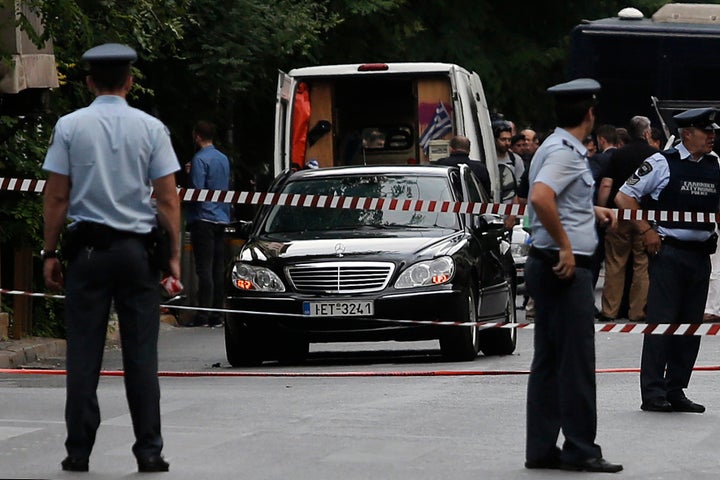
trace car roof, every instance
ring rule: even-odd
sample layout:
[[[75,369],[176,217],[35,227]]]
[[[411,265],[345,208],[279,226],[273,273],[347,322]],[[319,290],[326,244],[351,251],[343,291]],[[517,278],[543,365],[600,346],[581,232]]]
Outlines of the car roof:
[[[291,175],[293,180],[308,178],[328,177],[354,175],[414,175],[444,177],[448,177],[448,171],[456,167],[441,165],[384,165],[362,166],[359,165],[355,166],[346,166],[300,170]]]

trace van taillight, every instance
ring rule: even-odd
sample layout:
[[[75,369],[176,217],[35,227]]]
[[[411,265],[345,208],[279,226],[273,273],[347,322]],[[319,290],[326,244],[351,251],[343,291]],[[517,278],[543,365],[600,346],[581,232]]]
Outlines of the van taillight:
[[[407,161],[408,164],[411,165],[415,165],[419,164],[418,160],[414,158],[409,158]]]
[[[358,71],[385,71],[389,68],[387,64],[381,63],[371,63],[367,64],[363,64],[358,67]]]

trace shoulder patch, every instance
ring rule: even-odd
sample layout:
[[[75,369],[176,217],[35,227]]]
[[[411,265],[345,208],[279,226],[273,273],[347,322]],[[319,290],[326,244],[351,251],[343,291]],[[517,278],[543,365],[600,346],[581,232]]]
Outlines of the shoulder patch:
[[[638,173],[634,173],[626,180],[626,184],[630,185],[634,185],[638,183],[640,181],[640,177],[636,174]]]
[[[653,169],[652,165],[647,161],[644,161],[641,165],[637,170],[636,174],[640,177],[644,176],[650,173]]]

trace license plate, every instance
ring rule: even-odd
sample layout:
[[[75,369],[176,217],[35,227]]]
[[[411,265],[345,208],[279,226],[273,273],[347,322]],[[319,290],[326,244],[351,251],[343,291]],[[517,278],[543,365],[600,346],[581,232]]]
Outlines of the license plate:
[[[309,301],[303,302],[303,314],[307,316],[318,317],[341,317],[364,316],[372,316],[374,313],[374,304],[371,299],[370,301]]]

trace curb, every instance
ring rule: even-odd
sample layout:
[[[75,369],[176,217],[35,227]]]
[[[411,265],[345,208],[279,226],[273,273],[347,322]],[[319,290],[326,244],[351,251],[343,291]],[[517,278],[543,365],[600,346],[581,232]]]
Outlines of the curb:
[[[38,337],[30,337],[19,340],[5,341],[0,341],[0,369],[13,369],[36,362],[40,360],[55,357],[64,357],[66,354],[66,339]],[[115,324],[114,328],[110,328],[106,340],[106,345],[119,345],[119,330]],[[162,314],[160,319],[161,325],[165,324],[171,327],[177,327],[178,324],[174,316]]]
[[[0,350],[0,368],[17,368],[28,363],[32,363],[44,358],[65,356],[66,350],[66,341],[63,339],[32,337],[24,339],[10,342],[6,348]],[[0,349],[2,346],[2,342],[0,342]]]

